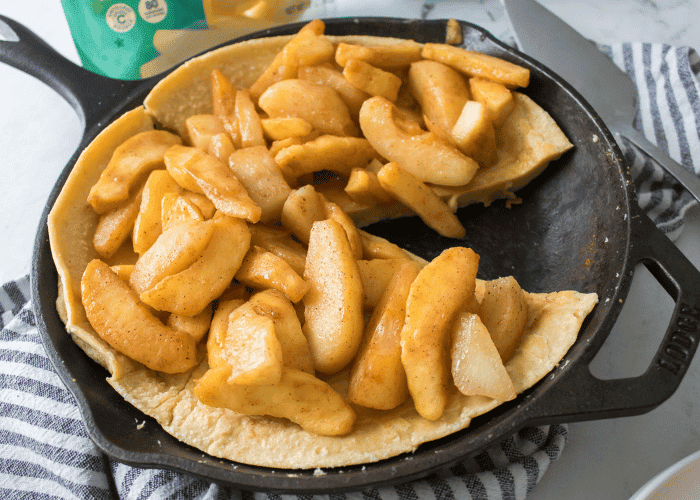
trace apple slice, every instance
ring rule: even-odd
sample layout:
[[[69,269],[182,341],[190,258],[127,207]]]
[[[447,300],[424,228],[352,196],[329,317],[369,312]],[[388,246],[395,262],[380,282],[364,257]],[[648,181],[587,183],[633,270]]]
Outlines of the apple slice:
[[[470,249],[461,247],[453,247],[444,251],[423,268],[412,284],[406,306],[406,318],[401,332],[402,362],[406,371],[410,393],[414,401],[416,409],[420,415],[430,420],[435,420],[441,416],[447,403],[449,388],[451,384],[449,369],[448,351],[450,331],[449,327],[453,319],[474,292],[479,256]]]
[[[376,409],[389,410],[402,404],[409,396],[406,374],[401,359],[400,334],[404,323],[406,303],[411,285],[421,268],[412,261],[404,260],[399,270],[395,273],[373,313],[365,332],[365,338],[351,369],[348,392],[348,400],[355,404]]]
[[[306,338],[304,334],[294,306],[286,296],[277,290],[267,290],[253,295],[249,302],[256,313],[269,318],[274,322],[275,332],[282,348],[284,366],[301,370],[314,375],[314,367]]]
[[[117,207],[129,198],[130,190],[135,184],[153,170],[163,167],[164,154],[168,148],[182,142],[178,136],[163,130],[152,130],[139,133],[131,137],[116,148],[107,166],[100,176],[99,180],[90,190],[88,200],[96,212],[100,214]]]
[[[215,228],[213,223],[208,221],[204,222],[188,220],[172,226],[158,237],[151,247],[137,260],[129,281],[132,288],[139,294],[149,289],[165,277],[182,271],[200,257],[212,238]]]
[[[484,282],[484,292],[478,312],[482,322],[488,330],[492,340],[504,363],[508,362],[512,357],[523,335],[528,320],[529,310],[525,293],[514,278],[510,276]]]
[[[206,195],[220,211],[229,216],[245,219],[253,223],[259,222],[261,215],[261,209],[249,196],[245,188],[225,163],[197,148],[176,145],[172,147],[166,152],[164,157],[166,168],[179,185],[188,190]]]
[[[280,257],[257,246],[253,246],[247,254],[235,276],[238,281],[253,288],[272,288],[282,292],[294,303],[299,302],[309,289],[309,284],[300,276]]]
[[[146,306],[140,302],[136,293],[103,262],[96,259],[89,263],[85,270],[81,281],[82,301],[88,320],[99,336],[114,349],[154,370],[170,373],[178,373],[187,371],[197,365],[195,339],[186,333],[166,326],[151,314]]]
[[[323,373],[331,374],[336,373],[346,366],[356,354],[361,341],[364,327],[362,301],[362,284],[356,262],[344,229],[338,222],[329,219],[314,223],[311,230],[304,277],[310,283],[310,289],[303,297],[305,322],[304,328],[316,369]]]
[[[162,200],[166,193],[180,194],[181,188],[166,170],[156,170],[150,173],[142,192],[142,199],[137,217],[134,224],[132,239],[134,251],[139,254],[146,252],[160,236],[163,230],[162,219]]]
[[[93,237],[93,245],[95,249],[103,258],[107,259],[111,257],[116,253],[132,232],[135,221],[139,213],[139,209],[141,204],[141,189],[137,194],[122,205],[101,215]]]
[[[192,317],[199,313],[213,300],[219,297],[229,285],[249,248],[250,232],[246,223],[242,220],[224,216],[212,218],[215,228],[211,240],[200,257],[192,265],[176,274],[169,275],[140,295],[141,300],[156,309]]]
[[[278,383],[281,377],[283,356],[281,346],[275,333],[274,323],[270,318],[257,314],[249,302],[232,311],[229,316],[227,329],[223,344],[222,356],[231,368],[231,372],[227,380],[228,384],[255,385],[265,385]]]
[[[261,222],[278,220],[284,203],[290,193],[291,189],[285,180],[279,167],[266,147],[259,146],[241,149],[234,152],[228,157],[228,165],[238,180],[242,183],[250,197],[261,209]]]
[[[235,385],[226,383],[229,369],[226,365],[209,370],[195,383],[194,394],[203,404],[214,407],[225,408],[248,415],[266,415],[288,419],[298,424],[304,429],[319,435],[342,435],[350,432],[356,419],[355,412],[331,386],[310,374],[293,368],[283,368],[281,380],[277,384],[267,385]]]
[[[471,313],[461,313],[454,324],[452,333],[453,339],[451,351],[451,370],[454,383],[461,393],[468,396],[476,395],[489,397],[501,401],[513,400],[518,395],[487,329],[481,321],[478,315]]]

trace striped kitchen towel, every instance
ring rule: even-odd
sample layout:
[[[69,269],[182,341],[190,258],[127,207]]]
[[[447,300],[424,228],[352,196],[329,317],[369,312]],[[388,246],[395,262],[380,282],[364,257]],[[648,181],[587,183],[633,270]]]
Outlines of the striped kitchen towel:
[[[283,496],[233,490],[174,472],[130,467],[105,457],[90,440],[74,399],[57,376],[42,345],[28,297],[29,281],[27,277],[4,285],[0,294],[0,490],[4,498],[56,498],[79,499],[109,498],[153,500],[158,499],[277,499]],[[690,170],[700,171],[700,94],[697,76],[700,71],[700,59],[691,49],[639,43],[600,47],[632,76],[639,89],[641,106],[636,125],[654,142]],[[523,429],[503,442],[456,466],[422,480],[399,486],[331,496],[338,500],[347,498],[414,499],[456,498],[522,500],[531,492],[552,462],[560,456],[566,440],[567,427],[561,424],[543,427]],[[640,204],[672,239],[680,234],[684,212],[696,202],[653,162],[631,147],[623,145],[639,195]]]
[[[638,90],[638,111],[634,124],[635,128],[644,132],[645,137],[690,171],[700,175],[700,87],[698,79],[700,72],[700,57],[696,51],[688,48],[659,44],[632,43],[610,46],[600,45],[599,48],[630,76]],[[655,162],[628,142],[621,146],[636,188],[639,205],[668,237],[674,240],[682,233],[684,213],[698,202],[674,178]]]
[[[220,499],[282,499],[280,495],[245,492],[212,484],[183,474],[160,470],[135,468],[107,459],[91,441],[81,419],[76,402],[53,369],[40,338],[29,300],[29,278],[25,278],[4,285],[0,291],[0,309],[2,324],[0,335],[0,492],[4,499],[46,498],[87,499],[111,498],[161,500]],[[334,499],[353,498],[406,498],[417,499],[443,497],[485,499],[522,499],[531,491],[552,462],[559,456],[564,447],[567,429],[563,424],[533,428],[525,428],[505,441],[450,469],[413,483],[344,495],[333,495]]]

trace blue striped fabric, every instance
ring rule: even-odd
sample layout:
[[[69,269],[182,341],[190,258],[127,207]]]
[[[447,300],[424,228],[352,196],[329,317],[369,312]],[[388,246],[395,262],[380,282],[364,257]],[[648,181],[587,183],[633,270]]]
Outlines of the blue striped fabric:
[[[235,491],[169,471],[139,469],[118,463],[102,455],[89,438],[72,395],[67,391],[54,371],[39,337],[29,299],[29,281],[27,277],[4,285],[0,291],[0,480],[2,498],[48,498],[85,499],[111,498],[149,500],[182,499],[286,499],[295,497]],[[398,486],[340,495],[323,496],[327,499],[429,499],[522,500],[531,492],[548,468],[561,454],[566,440],[567,427],[562,424],[543,427],[523,429],[502,443],[453,467],[419,481]],[[600,47],[632,76],[639,89],[641,109],[636,124],[654,142],[689,169],[700,173],[700,86],[696,77],[700,72],[700,57],[688,48],[638,43]],[[640,204],[672,239],[680,235],[684,212],[696,202],[653,162],[628,145],[622,145],[638,190]]]
[[[684,47],[674,47],[669,45],[636,43],[611,46],[599,46],[618,66],[628,74],[637,87],[639,96],[639,111],[634,123],[636,128],[643,131],[647,139],[692,172],[700,173],[700,86],[698,80],[700,73],[700,58],[695,50]],[[657,164],[631,144],[626,142],[620,145],[636,187],[639,204],[663,232],[673,241],[682,233],[684,213],[698,202]]]
[[[170,471],[134,468],[114,461],[102,455],[89,438],[74,399],[54,372],[39,335],[29,301],[29,281],[26,277],[4,286],[0,293],[0,310],[2,317],[0,341],[0,491],[4,498],[45,498],[90,499],[109,498],[161,500],[170,499],[276,499],[284,496],[236,491]],[[454,467],[420,481],[401,486],[333,496],[339,499],[354,498],[396,498],[396,492],[403,499],[444,498],[503,499],[525,498],[550,465],[563,451],[567,430],[562,424],[537,428],[525,428],[502,443]]]

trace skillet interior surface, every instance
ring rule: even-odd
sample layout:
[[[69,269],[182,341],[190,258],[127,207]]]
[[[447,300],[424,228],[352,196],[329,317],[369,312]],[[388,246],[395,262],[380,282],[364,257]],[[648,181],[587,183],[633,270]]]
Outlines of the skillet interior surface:
[[[501,44],[480,28],[461,22],[465,48],[499,56],[530,68],[531,84],[524,92],[551,114],[575,146],[518,194],[524,203],[507,208],[503,202],[463,208],[457,213],[467,231],[465,240],[441,238],[415,217],[375,224],[365,229],[386,238],[423,257],[432,258],[449,246],[469,246],[481,255],[479,277],[485,280],[513,274],[523,288],[533,293],[567,289],[598,293],[601,302],[588,317],[578,340],[561,366],[592,356],[590,351],[602,343],[618,314],[629,287],[628,250],[634,205],[631,184],[615,141],[592,109],[563,81],[541,65]],[[49,248],[46,217],[77,157],[77,152],[62,174],[50,196],[37,236],[32,272],[35,294],[35,309],[45,344],[62,378],[75,395],[92,439],[109,455],[124,463],[185,471],[216,482],[254,490],[297,492],[331,492],[406,481],[450,464],[512,433],[527,422],[524,411],[552,386],[563,369],[555,368],[552,375],[515,400],[475,420],[470,428],[443,439],[421,446],[415,453],[371,464],[326,470],[324,475],[314,475],[314,471],[288,471],[236,464],[207,455],[170,437],[157,423],[124,401],[105,381],[108,372],[88,358],[70,339],[55,310],[57,276]],[[361,34],[410,38],[422,42],[443,42],[446,21],[408,21],[392,19],[327,20],[327,35]],[[88,127],[82,147],[113,119],[140,104],[158,77],[134,89],[100,121]],[[298,23],[244,38],[293,33],[302,25]]]

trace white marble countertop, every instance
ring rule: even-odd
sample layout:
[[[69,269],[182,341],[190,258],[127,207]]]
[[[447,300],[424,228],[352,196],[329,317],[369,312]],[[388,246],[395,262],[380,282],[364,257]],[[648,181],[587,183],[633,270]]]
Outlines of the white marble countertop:
[[[567,449],[545,475],[530,498],[534,500],[575,499],[626,499],[652,477],[682,458],[700,449],[700,359],[695,359],[679,390],[662,406],[644,416],[571,424]],[[42,82],[0,63],[0,178],[4,184],[0,205],[0,229],[4,238],[0,250],[0,283],[28,274],[34,237],[46,199],[58,175],[75,150],[82,133],[80,121],[67,103]],[[699,0],[618,0],[614,2],[595,0],[542,0],[543,4],[589,38],[598,42],[636,41],[659,42],[700,48]],[[673,302],[643,267],[635,277],[629,297],[615,328],[591,368],[596,376],[611,378],[638,375],[644,371],[666,328]],[[79,62],[59,1],[46,2],[39,8],[32,2],[5,2],[0,7],[0,13],[25,24],[68,59]],[[487,25],[495,20],[489,9],[499,8],[496,0],[465,0],[461,2],[436,2],[430,17],[455,17],[481,24],[498,36],[501,24]],[[700,210],[691,210],[685,231],[676,243],[695,265],[700,267]],[[391,0],[376,0],[373,9],[360,12],[344,11],[350,15],[388,15],[393,13]],[[352,7],[350,0],[335,0],[337,14]],[[423,3],[412,0],[405,3],[417,8]]]

